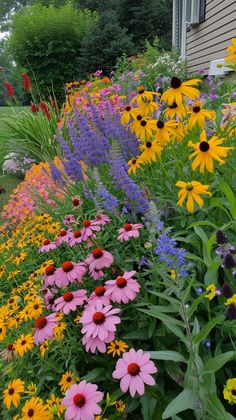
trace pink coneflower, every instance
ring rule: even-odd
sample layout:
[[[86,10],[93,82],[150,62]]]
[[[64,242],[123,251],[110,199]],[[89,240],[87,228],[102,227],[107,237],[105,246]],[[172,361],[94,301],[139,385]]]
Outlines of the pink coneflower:
[[[87,305],[80,320],[83,325],[81,332],[86,335],[86,339],[93,338],[93,339],[97,337],[102,341],[108,338],[109,332],[114,333],[116,330],[116,324],[119,324],[121,321],[119,317],[114,315],[119,313],[121,309],[114,308],[110,305],[103,307],[102,301],[98,300],[94,305]]]
[[[76,245],[77,244],[81,244],[79,243],[83,242],[82,234],[80,230],[76,230],[78,231],[73,232],[71,238],[69,242],[69,246],[72,247]]]
[[[87,338],[85,335],[82,339],[82,343],[85,347],[86,352],[92,351],[91,352],[91,353],[95,353],[97,350],[102,353],[106,353],[107,349],[106,344],[110,343],[111,342],[115,339],[115,335],[113,332],[109,332],[107,339],[101,340],[97,337],[93,338],[91,337]]]
[[[144,353],[141,349],[137,351],[130,349],[130,351],[123,354],[123,357],[118,360],[116,364],[116,368],[112,375],[116,379],[121,379],[120,386],[122,392],[127,392],[128,388],[132,398],[137,392],[140,396],[144,394],[144,383],[151,386],[155,385],[155,381],[151,375],[149,375],[158,372],[154,364],[150,359],[150,353]]]
[[[87,240],[90,237],[94,235],[94,232],[99,232],[101,229],[99,225],[96,220],[84,220],[83,225],[83,229],[82,227],[81,231],[83,238],[83,240]]]
[[[126,224],[122,227],[124,228],[119,229],[118,234],[119,232],[118,239],[118,240],[123,241],[128,241],[131,237],[138,238],[139,236],[139,230],[137,230],[143,227],[143,225],[141,224]]]
[[[130,301],[134,300],[136,296],[140,289],[140,285],[139,284],[136,280],[132,278],[136,273],[136,271],[132,271],[130,272],[125,272],[122,276],[118,277],[114,280],[112,280],[106,281],[105,286],[106,284],[106,289],[105,296],[109,297],[112,302],[123,303],[127,303]]]
[[[67,315],[68,314],[72,311],[75,311],[78,305],[79,306],[83,304],[83,303],[87,298],[86,294],[86,290],[81,289],[81,290],[76,291],[72,292],[68,292],[64,293],[61,297],[57,298],[54,303],[55,307],[55,311],[62,312]]]
[[[64,229],[62,230],[61,230],[58,236],[58,238],[56,242],[57,246],[61,245],[61,243],[68,243],[70,240],[72,236],[72,232],[70,228],[70,230],[66,230]]]
[[[61,267],[56,270],[55,275],[55,283],[58,287],[62,288],[66,287],[70,283],[74,283],[75,281],[80,282],[82,282],[82,278],[86,273],[87,269],[85,264],[80,262],[76,263],[74,263],[70,261],[66,261],[62,263]]]
[[[87,301],[89,305],[95,305],[95,303],[99,300],[101,301],[104,306],[106,306],[110,305],[110,300],[108,296],[105,296],[106,288],[106,287],[101,285],[95,288],[95,289],[90,296]]]
[[[113,262],[113,258],[112,254],[107,251],[103,250],[100,248],[96,248],[91,252],[93,253],[89,254],[85,261],[89,266],[89,271],[91,272],[95,270],[100,270],[106,267],[107,268],[111,266]]]
[[[103,393],[97,390],[98,386],[94,384],[88,383],[86,381],[82,381],[78,384],[73,384],[66,392],[65,396],[62,400],[62,405],[67,408],[65,414],[65,420],[94,420],[95,416],[101,413],[102,411],[98,404],[103,398]]]
[[[45,275],[43,276],[44,280],[44,287],[46,287],[55,283],[55,277],[56,267],[52,265],[51,265],[47,267],[46,267],[45,271]]]
[[[55,242],[51,242],[51,241],[47,239],[43,241],[43,245],[38,249],[39,254],[45,252],[50,252],[48,251],[53,250],[57,248],[57,246]]]
[[[63,223],[65,226],[69,226],[77,221],[75,220],[74,215],[70,214],[69,214],[67,215],[66,215],[63,221]]]
[[[110,218],[106,215],[102,214],[98,214],[100,215],[97,215],[95,221],[100,225],[104,225],[110,222]]]
[[[56,313],[53,313],[49,315],[44,317],[42,316],[38,318],[37,319],[35,324],[36,328],[34,336],[34,341],[36,345],[39,344],[45,340],[51,339],[53,337],[54,331],[54,327],[59,324],[59,323],[56,318]]]
[[[104,272],[102,270],[98,270],[96,269],[94,270],[89,273],[94,280],[98,280],[100,278],[104,276]]]

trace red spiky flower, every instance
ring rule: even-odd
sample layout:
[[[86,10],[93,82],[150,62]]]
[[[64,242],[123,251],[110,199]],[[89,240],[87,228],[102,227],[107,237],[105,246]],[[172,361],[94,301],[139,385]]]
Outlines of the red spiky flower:
[[[8,95],[9,97],[14,96],[14,92],[13,88],[10,83],[9,84],[6,80],[4,83],[5,85],[6,91],[7,89]]]
[[[27,91],[25,92],[29,92],[30,90],[31,85],[29,76],[25,73],[22,73],[24,89]]]

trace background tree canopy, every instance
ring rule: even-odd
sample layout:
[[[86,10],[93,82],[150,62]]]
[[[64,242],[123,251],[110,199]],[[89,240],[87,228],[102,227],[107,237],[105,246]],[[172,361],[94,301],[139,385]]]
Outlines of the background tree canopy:
[[[24,69],[30,69],[34,76],[39,86],[39,90],[46,94],[47,90],[52,91],[52,84],[56,96],[63,96],[63,87],[66,82],[77,78],[80,56],[82,40],[91,28],[97,18],[96,13],[86,10],[74,9],[72,5],[68,4],[58,9],[53,6],[48,7],[37,5],[25,8],[13,16],[12,29],[12,34],[9,41],[9,45],[13,55],[14,60]]]
[[[4,55],[11,53],[11,57],[19,68],[19,72],[24,71],[33,73],[40,89],[46,95],[52,91],[52,84],[57,96],[63,97],[63,87],[64,83],[80,78],[84,78],[99,68],[107,75],[114,69],[117,59],[124,53],[128,56],[136,55],[144,50],[146,41],[152,42],[157,36],[159,49],[171,49],[171,36],[172,0],[75,0],[69,3],[65,0],[3,0],[0,5],[0,26],[11,20],[11,33],[9,42],[4,44]]]

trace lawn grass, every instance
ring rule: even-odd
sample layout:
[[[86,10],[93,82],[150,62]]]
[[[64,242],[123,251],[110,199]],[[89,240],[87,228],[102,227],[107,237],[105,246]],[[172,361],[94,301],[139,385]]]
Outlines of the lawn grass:
[[[2,172],[2,165],[4,158],[4,153],[2,153],[1,143],[3,139],[2,135],[6,129],[5,124],[3,120],[4,117],[7,117],[7,115],[12,115],[12,113],[16,112],[16,113],[20,112],[23,108],[24,107],[0,107],[0,187],[3,187],[6,191],[6,193],[1,194],[0,197],[0,212],[1,210],[3,205],[6,203],[11,192],[18,184],[21,180],[16,176],[13,174],[8,174],[4,175]]]

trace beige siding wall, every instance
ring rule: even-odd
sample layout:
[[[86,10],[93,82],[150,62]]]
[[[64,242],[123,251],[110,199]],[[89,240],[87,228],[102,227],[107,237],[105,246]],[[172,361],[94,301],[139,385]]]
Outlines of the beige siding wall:
[[[208,70],[210,65],[210,61],[213,60],[223,58],[226,56],[226,47],[229,46],[229,42],[232,37],[236,37],[236,0],[206,0],[206,20],[202,23],[191,28],[191,29],[187,34],[187,45],[186,52],[188,63],[189,71],[195,71],[201,68]]]

